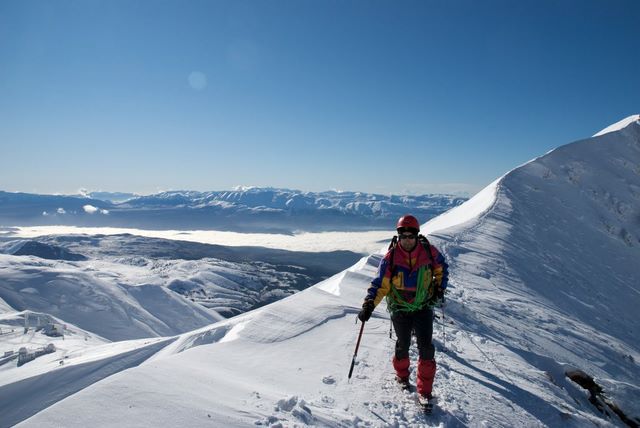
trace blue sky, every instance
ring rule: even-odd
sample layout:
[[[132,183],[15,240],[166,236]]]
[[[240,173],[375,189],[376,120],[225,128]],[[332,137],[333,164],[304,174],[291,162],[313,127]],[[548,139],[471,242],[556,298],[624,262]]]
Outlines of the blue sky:
[[[388,193],[476,192],[505,172],[557,146],[589,136],[612,123],[640,111],[640,59],[638,53],[640,6],[639,1],[326,1],[314,0],[270,1],[0,0],[0,190],[46,193],[74,193],[81,189],[150,193],[168,189],[223,190],[238,185],[273,186],[315,191],[333,189]]]

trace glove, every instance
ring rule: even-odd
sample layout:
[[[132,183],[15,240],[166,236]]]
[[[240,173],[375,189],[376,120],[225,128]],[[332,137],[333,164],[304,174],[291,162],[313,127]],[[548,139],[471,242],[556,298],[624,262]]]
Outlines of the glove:
[[[369,320],[371,316],[374,309],[374,301],[369,299],[368,299],[363,302],[362,308],[358,315],[358,317],[361,322],[365,322]]]

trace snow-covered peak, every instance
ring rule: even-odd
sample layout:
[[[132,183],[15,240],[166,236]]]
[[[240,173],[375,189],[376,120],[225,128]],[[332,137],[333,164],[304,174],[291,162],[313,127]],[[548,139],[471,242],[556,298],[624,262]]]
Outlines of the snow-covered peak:
[[[594,137],[600,136],[608,133],[617,131],[627,127],[629,125],[640,120],[640,114],[635,114],[637,115],[632,115],[624,119],[605,128],[599,132],[594,135]]]
[[[522,168],[536,168],[537,162],[544,163],[546,158],[557,156],[552,153],[557,149],[553,149],[544,155],[531,160],[503,175],[487,186],[467,201],[458,206],[453,208],[428,222],[422,228],[424,233],[431,234],[447,228],[454,227],[477,219],[493,205],[497,196],[497,192],[504,178],[517,171]],[[621,130],[631,125],[640,121],[640,115],[632,115],[607,127],[593,136],[596,137]],[[595,161],[595,159],[590,159],[590,161]]]
[[[503,177],[500,178],[491,183],[463,204],[455,207],[443,214],[426,223],[421,229],[426,234],[432,234],[441,230],[464,224],[467,222],[475,220],[492,207],[495,200],[499,185]]]

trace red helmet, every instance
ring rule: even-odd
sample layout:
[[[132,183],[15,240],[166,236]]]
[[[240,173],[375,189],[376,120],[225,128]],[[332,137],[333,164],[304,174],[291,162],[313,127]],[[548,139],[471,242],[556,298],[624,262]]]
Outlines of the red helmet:
[[[405,215],[400,217],[397,223],[397,230],[399,231],[402,229],[415,229],[416,233],[420,231],[420,226],[418,220],[414,216],[410,215]]]

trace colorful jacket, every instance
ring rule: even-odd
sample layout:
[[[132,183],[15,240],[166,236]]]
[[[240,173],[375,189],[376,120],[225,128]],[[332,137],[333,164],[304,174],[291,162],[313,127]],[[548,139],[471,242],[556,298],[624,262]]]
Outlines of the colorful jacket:
[[[415,248],[410,252],[405,251],[400,245],[395,245],[395,249],[390,249],[380,263],[377,274],[367,291],[366,299],[373,299],[376,306],[380,303],[383,297],[387,297],[388,307],[391,312],[398,310],[404,310],[400,301],[403,300],[409,303],[414,302],[418,288],[418,278],[421,277],[422,285],[426,291],[426,297],[420,308],[427,306],[435,300],[437,288],[446,289],[448,280],[448,266],[442,254],[432,245],[418,242]],[[393,272],[389,270],[392,253],[394,258],[392,265]],[[427,253],[426,245],[431,250]]]

